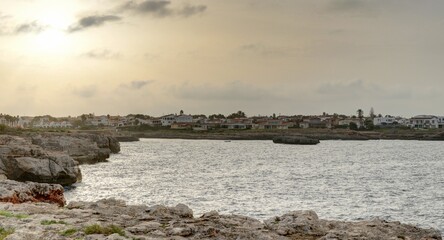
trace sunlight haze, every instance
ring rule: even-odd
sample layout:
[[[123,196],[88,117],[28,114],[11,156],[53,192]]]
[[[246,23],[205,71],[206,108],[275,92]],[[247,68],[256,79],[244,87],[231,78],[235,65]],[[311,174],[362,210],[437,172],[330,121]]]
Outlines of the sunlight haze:
[[[75,116],[83,113],[118,114],[140,113],[154,115],[176,113],[182,109],[189,113],[230,113],[241,109],[248,114],[319,114],[323,112],[353,114],[360,108],[367,113],[372,106],[377,113],[410,116],[417,114],[442,114],[440,93],[443,88],[444,34],[442,30],[444,2],[436,0],[419,1],[407,0],[327,0],[301,1],[297,0],[151,1],[99,0],[2,0],[0,11],[0,112],[16,115],[32,115]]]

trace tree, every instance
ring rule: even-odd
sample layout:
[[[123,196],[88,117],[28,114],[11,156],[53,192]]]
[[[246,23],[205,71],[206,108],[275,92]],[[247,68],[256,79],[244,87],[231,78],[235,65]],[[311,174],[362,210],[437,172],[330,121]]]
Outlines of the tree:
[[[358,127],[356,123],[352,122],[350,122],[349,125],[349,129],[352,130],[358,130]]]
[[[357,112],[358,117],[360,121],[360,125],[363,126],[364,124],[363,125],[364,121],[363,123],[364,111],[362,109],[358,109]]]
[[[180,110],[180,115],[183,115],[184,113],[184,111],[182,110]]]
[[[371,119],[375,118],[374,108],[372,106],[369,113],[370,118],[373,118]]]
[[[230,114],[227,118],[233,119],[236,118],[246,118],[246,114],[244,112],[239,110],[238,112]]]
[[[222,114],[213,114],[208,116],[210,117],[208,118],[213,119],[225,119],[226,117]]]
[[[362,109],[358,109],[357,112],[358,118],[361,119],[363,118],[364,112]]]

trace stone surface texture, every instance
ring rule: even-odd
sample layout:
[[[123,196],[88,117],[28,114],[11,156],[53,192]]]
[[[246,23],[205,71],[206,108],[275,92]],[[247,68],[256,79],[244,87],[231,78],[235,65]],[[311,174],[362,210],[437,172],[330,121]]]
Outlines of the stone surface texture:
[[[56,204],[62,207],[65,205],[64,190],[62,186],[57,184],[46,184],[42,183],[26,182],[26,183],[8,180],[0,180],[0,202],[7,202],[16,204],[20,203],[31,202],[40,202]]]
[[[15,231],[6,239],[150,239],[212,239],[291,240],[316,240],[331,240],[335,239],[360,240],[367,239],[378,240],[382,239],[437,240],[442,239],[440,231],[432,229],[424,229],[409,225],[377,219],[366,221],[354,222],[332,221],[319,219],[314,211],[294,211],[279,217],[274,217],[263,222],[249,217],[234,215],[222,215],[215,211],[206,213],[199,217],[195,217],[192,210],[186,206],[181,204],[174,207],[169,207],[158,205],[150,207],[143,205],[128,205],[123,201],[111,199],[106,199],[96,202],[71,202],[63,209],[54,204],[34,203],[15,204],[7,203],[0,203],[0,211],[8,211],[14,214],[27,214],[27,218],[4,217],[0,215],[0,227],[7,229],[14,227]],[[84,230],[96,224],[104,228],[111,226],[120,231],[102,233],[88,232]],[[52,221],[53,224],[45,225],[41,221]]]

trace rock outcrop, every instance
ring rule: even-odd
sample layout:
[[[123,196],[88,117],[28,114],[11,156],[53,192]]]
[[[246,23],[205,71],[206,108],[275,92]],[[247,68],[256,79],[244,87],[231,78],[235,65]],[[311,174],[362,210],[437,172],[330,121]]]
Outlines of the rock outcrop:
[[[8,179],[20,181],[30,181],[44,183],[56,183],[66,185],[72,184],[81,179],[81,174],[76,161],[66,154],[60,152],[48,151],[39,146],[32,143],[31,139],[22,137],[4,135],[0,135],[0,179]]]
[[[74,133],[63,134],[53,133],[44,133],[42,134],[31,136],[32,143],[38,145],[47,150],[53,151],[64,152],[73,158],[81,164],[91,164],[105,161],[109,157],[111,153],[118,153],[120,150],[119,142],[113,137],[100,134]]]
[[[319,219],[314,211],[297,211],[269,219],[264,222],[248,217],[235,215],[222,215],[214,211],[206,213],[199,217],[194,217],[192,210],[186,206],[181,204],[174,207],[157,206],[149,207],[142,205],[127,205],[122,201],[111,199],[107,199],[96,202],[73,202],[62,208],[47,204],[20,204],[0,203],[0,210],[8,211],[12,214],[28,214],[29,218],[21,219],[12,217],[4,218],[0,215],[0,227],[7,229],[15,228],[15,232],[11,233],[8,239],[144,239],[215,239],[226,240],[230,239],[261,240],[313,240],[317,239],[322,240],[345,239],[354,240],[375,239],[441,240],[441,232],[433,229],[423,229],[413,226],[376,219],[369,221],[354,222],[332,221]]]
[[[34,202],[42,202],[47,203],[56,204],[62,207],[65,205],[64,190],[62,186],[57,184],[48,184],[29,182],[24,183],[8,180],[0,180],[0,202],[7,202],[17,204],[17,203]]]
[[[299,136],[280,136],[278,137],[273,138],[273,142],[275,143],[286,144],[305,145],[315,145],[321,142],[317,139]]]

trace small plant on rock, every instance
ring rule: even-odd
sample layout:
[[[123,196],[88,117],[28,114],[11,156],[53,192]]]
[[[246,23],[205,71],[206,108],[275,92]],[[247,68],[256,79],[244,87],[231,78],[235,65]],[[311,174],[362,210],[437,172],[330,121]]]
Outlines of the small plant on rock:
[[[61,232],[61,235],[65,237],[68,237],[76,233],[77,231],[77,229],[71,228],[66,230]]]
[[[15,214],[8,211],[2,210],[0,210],[0,216],[3,216],[9,218],[14,218],[21,219],[28,218],[29,216],[25,214]]]
[[[42,222],[41,220],[41,225],[48,225],[57,224],[61,224],[66,225],[67,223],[63,221],[59,220],[61,221],[51,220],[43,220]]]
[[[8,236],[14,233],[15,230],[13,229],[9,229],[1,228],[0,226],[0,240],[3,240]]]
[[[92,224],[94,225],[86,226],[84,229],[85,234],[89,235],[92,234],[102,234],[106,236],[117,233],[118,234],[121,236],[125,236],[125,234],[124,230],[120,227],[115,225],[111,225],[104,227],[98,224]]]

